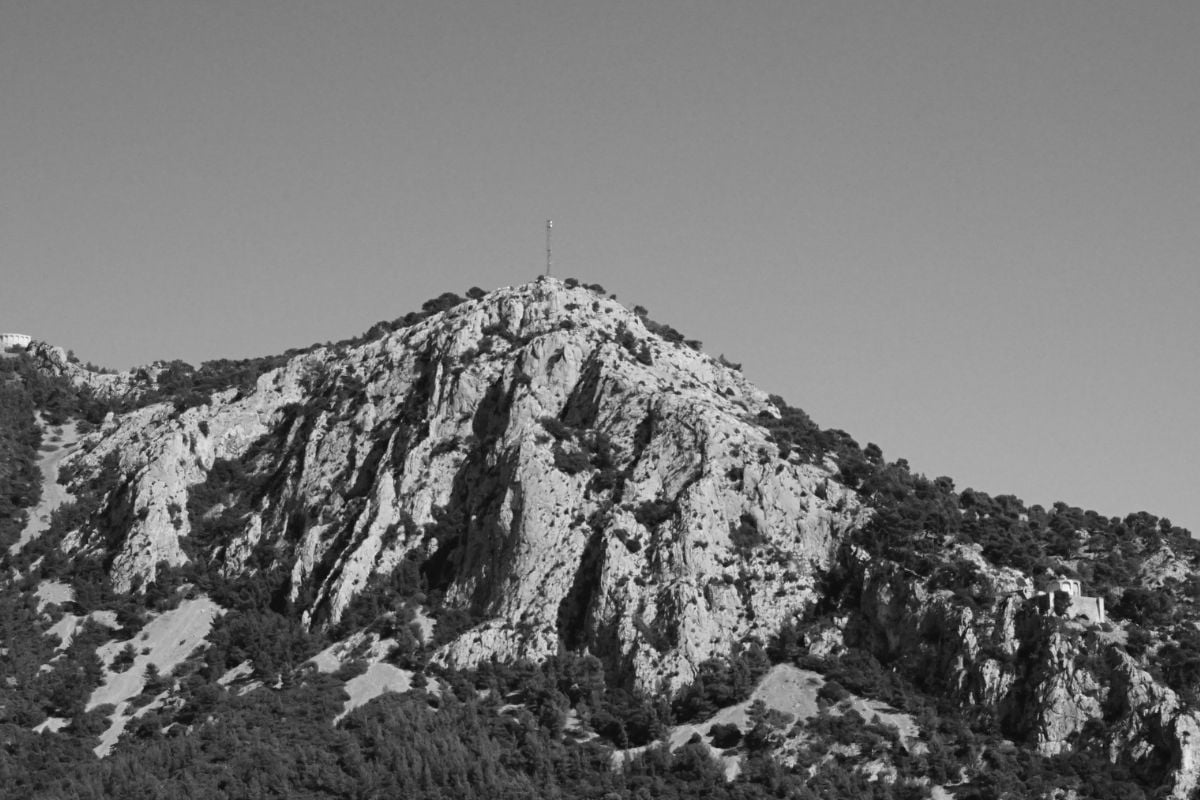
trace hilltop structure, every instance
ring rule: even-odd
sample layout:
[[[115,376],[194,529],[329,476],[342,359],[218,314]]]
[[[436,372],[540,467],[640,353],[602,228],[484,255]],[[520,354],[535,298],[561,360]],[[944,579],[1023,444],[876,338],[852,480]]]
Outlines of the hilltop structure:
[[[0,350],[6,350],[11,347],[20,347],[24,348],[28,347],[32,340],[30,335],[18,333],[0,333]]]

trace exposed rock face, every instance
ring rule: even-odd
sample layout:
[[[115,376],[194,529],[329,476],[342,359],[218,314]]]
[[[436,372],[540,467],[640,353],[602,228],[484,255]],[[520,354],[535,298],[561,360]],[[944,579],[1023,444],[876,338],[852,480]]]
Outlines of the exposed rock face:
[[[124,535],[94,542],[80,530],[63,543],[68,550],[105,550],[116,589],[127,592],[154,580],[160,568],[203,558],[228,577],[273,568],[289,576],[285,592],[309,625],[336,623],[374,580],[418,563],[431,592],[468,617],[463,631],[443,638],[436,660],[462,666],[489,659],[546,658],[563,648],[591,650],[616,674],[645,689],[677,688],[693,679],[699,663],[754,635],[764,641],[819,597],[818,579],[836,562],[845,580],[836,622],[811,639],[811,652],[834,652],[842,643],[869,649],[883,662],[992,714],[1005,735],[1052,755],[1099,729],[1113,756],[1138,771],[1171,776],[1173,798],[1195,792],[1200,761],[1200,719],[1098,627],[1050,617],[1031,607],[1030,576],[990,565],[975,547],[947,544],[940,554],[975,575],[967,600],[848,543],[872,514],[837,478],[838,465],[785,454],[757,421],[779,413],[768,397],[727,366],[657,332],[613,300],[548,279],[471,300],[364,344],[306,351],[260,377],[253,388],[229,389],[186,411],[162,403],[111,418],[63,463],[79,486],[107,470],[117,474],[105,511]],[[153,372],[106,376],[78,368],[53,348],[38,350],[46,366],[111,396],[130,396],[154,386]],[[212,507],[189,510],[189,501],[229,461],[253,476],[252,487],[232,488]],[[233,514],[220,538],[201,537],[212,515]]]
[[[846,626],[846,640],[869,649],[886,662],[903,665],[908,674],[930,676],[929,682],[968,704],[996,710],[1002,731],[1014,740],[1032,743],[1044,756],[1069,751],[1088,729],[1107,738],[1111,760],[1128,764],[1132,770],[1173,776],[1169,797],[1190,799],[1200,784],[1200,739],[1195,738],[1200,717],[1183,707],[1174,691],[1162,685],[1125,652],[1118,638],[1091,624],[1048,616],[1039,611],[1019,573],[980,564],[980,583],[996,600],[991,606],[973,609],[952,601],[952,592],[927,590],[891,562],[872,562],[860,551],[848,547],[840,557],[858,591],[851,593],[855,609]]]
[[[1200,790],[1200,716],[1194,710],[1185,710],[1175,692],[1159,683],[1122,651],[1113,647],[1110,652],[1115,664],[1109,675],[1108,714],[1115,718],[1110,746],[1110,757],[1115,761],[1123,759],[1157,768],[1171,775],[1174,782],[1169,796],[1182,799],[1195,797]]]
[[[46,371],[63,375],[77,385],[89,387],[98,397],[113,397],[129,395],[150,388],[153,368],[142,370],[140,375],[132,372],[122,373],[112,373],[94,372],[69,359],[65,349],[43,342],[35,341],[28,345],[28,352]]]
[[[825,567],[839,539],[863,514],[853,495],[831,479],[830,468],[783,459],[753,417],[777,413],[765,394],[716,360],[649,332],[640,317],[586,289],[545,280],[462,304],[419,324],[352,349],[312,351],[261,377],[254,392],[240,398],[230,391],[183,413],[159,404],[120,418],[73,461],[82,473],[94,472],[113,453],[126,480],[129,528],[112,563],[114,581],[121,590],[154,578],[156,563],[183,564],[189,488],[201,482],[216,459],[239,459],[256,446],[256,465],[273,474],[272,489],[246,519],[243,535],[218,552],[226,571],[240,570],[255,547],[265,541],[292,573],[291,593],[313,623],[336,621],[373,574],[389,572],[412,550],[423,555],[430,584],[480,622],[443,648],[440,659],[461,665],[492,657],[547,657],[563,642],[614,656],[646,688],[690,681],[695,665],[752,633],[764,638],[811,599],[814,570]]]

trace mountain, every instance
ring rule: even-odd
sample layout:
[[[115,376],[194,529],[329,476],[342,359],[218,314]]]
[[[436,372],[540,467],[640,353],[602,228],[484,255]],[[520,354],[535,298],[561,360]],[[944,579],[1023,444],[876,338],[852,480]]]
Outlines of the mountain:
[[[1196,546],[1188,533],[1144,512],[1113,520],[1060,503],[1049,510],[918,475],[748,383],[737,367],[594,287],[545,278],[519,287],[444,296],[354,339],[256,360],[158,364],[125,374],[105,373],[41,342],[1,361],[5,647],[1,765],[29,797],[118,797],[187,786],[194,796],[640,796],[640,790],[723,796],[1197,796],[1200,773],[1200,640]],[[259,757],[229,778],[230,753],[252,743]],[[318,777],[293,759],[301,751],[320,766]]]

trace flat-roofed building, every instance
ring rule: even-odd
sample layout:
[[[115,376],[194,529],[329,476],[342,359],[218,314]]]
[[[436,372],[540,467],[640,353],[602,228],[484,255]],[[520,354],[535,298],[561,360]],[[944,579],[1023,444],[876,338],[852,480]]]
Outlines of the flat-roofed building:
[[[0,350],[6,350],[11,347],[16,347],[27,348],[32,340],[30,335],[18,333],[0,333]]]

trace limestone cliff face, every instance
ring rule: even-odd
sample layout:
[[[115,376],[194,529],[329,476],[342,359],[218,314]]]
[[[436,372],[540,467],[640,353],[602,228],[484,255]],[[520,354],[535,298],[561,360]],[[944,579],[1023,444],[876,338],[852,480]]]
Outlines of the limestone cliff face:
[[[667,341],[615,301],[548,279],[461,304],[420,323],[356,347],[313,350],[262,376],[253,391],[240,396],[232,390],[184,412],[159,404],[117,418],[90,439],[72,465],[82,480],[115,453],[123,477],[129,527],[111,563],[118,589],[153,580],[157,563],[182,564],[193,523],[187,514],[189,490],[202,482],[217,459],[247,459],[271,484],[244,520],[243,533],[211,554],[227,573],[243,569],[254,549],[266,547],[291,574],[291,593],[314,625],[337,620],[372,575],[388,573],[411,553],[420,554],[431,586],[479,620],[437,656],[447,663],[554,654],[562,642],[606,653],[646,687],[687,683],[700,661],[755,633],[764,639],[811,599],[814,571],[825,567],[842,535],[865,515],[852,494],[831,479],[831,467],[782,458],[754,417],[778,413],[765,395],[735,371],[681,343]]]
[[[99,397],[106,398],[129,396],[148,390],[152,385],[157,369],[152,367],[135,372],[117,373],[92,371],[69,359],[67,351],[62,348],[44,342],[34,341],[28,347],[27,352],[46,372],[61,375],[77,385],[87,387]]]
[[[111,417],[63,463],[78,489],[103,472],[113,473],[104,536],[75,531],[62,542],[67,551],[104,552],[116,589],[129,592],[154,580],[160,568],[200,560],[229,578],[271,568],[287,575],[286,594],[312,627],[335,623],[382,577],[418,563],[431,595],[466,618],[464,629],[444,639],[435,660],[465,666],[487,659],[544,658],[564,648],[591,650],[619,675],[646,689],[677,688],[693,679],[699,663],[755,635],[764,641],[816,601],[837,606],[832,624],[810,637],[810,653],[860,646],[914,680],[990,713],[1005,736],[1051,755],[1089,741],[1146,774],[1168,775],[1173,798],[1194,793],[1200,766],[1200,718],[1121,647],[1122,630],[1048,617],[1032,606],[1030,576],[988,564],[977,546],[938,541],[935,556],[973,576],[965,594],[944,589],[884,557],[871,558],[852,541],[873,514],[840,479],[833,459],[810,461],[775,444],[761,423],[779,409],[740,374],[601,294],[548,279],[466,301],[373,340],[301,352],[242,388],[219,391],[201,406],[158,404]],[[76,367],[57,350],[41,348],[44,367],[113,398],[154,390],[154,371],[105,376]],[[251,478],[245,487],[223,485],[206,507],[191,501],[233,462]],[[220,536],[205,535],[214,516],[223,519]]]
[[[1033,600],[1027,578],[1017,571],[992,567],[978,559],[980,592],[995,600],[975,607],[954,601],[952,591],[927,589],[892,562],[871,560],[851,546],[839,558],[849,574],[851,614],[847,618],[845,641],[867,649],[911,675],[925,676],[931,689],[958,697],[964,705],[993,710],[1003,733],[1015,741],[1034,745],[1043,755],[1055,755],[1097,738],[1107,747],[1111,760],[1152,776],[1169,775],[1170,798],[1192,798],[1200,784],[1200,741],[1196,733],[1200,717],[1183,706],[1175,692],[1164,686],[1122,648],[1123,635],[1109,628],[1043,614]],[[954,556],[972,558],[964,547]]]

